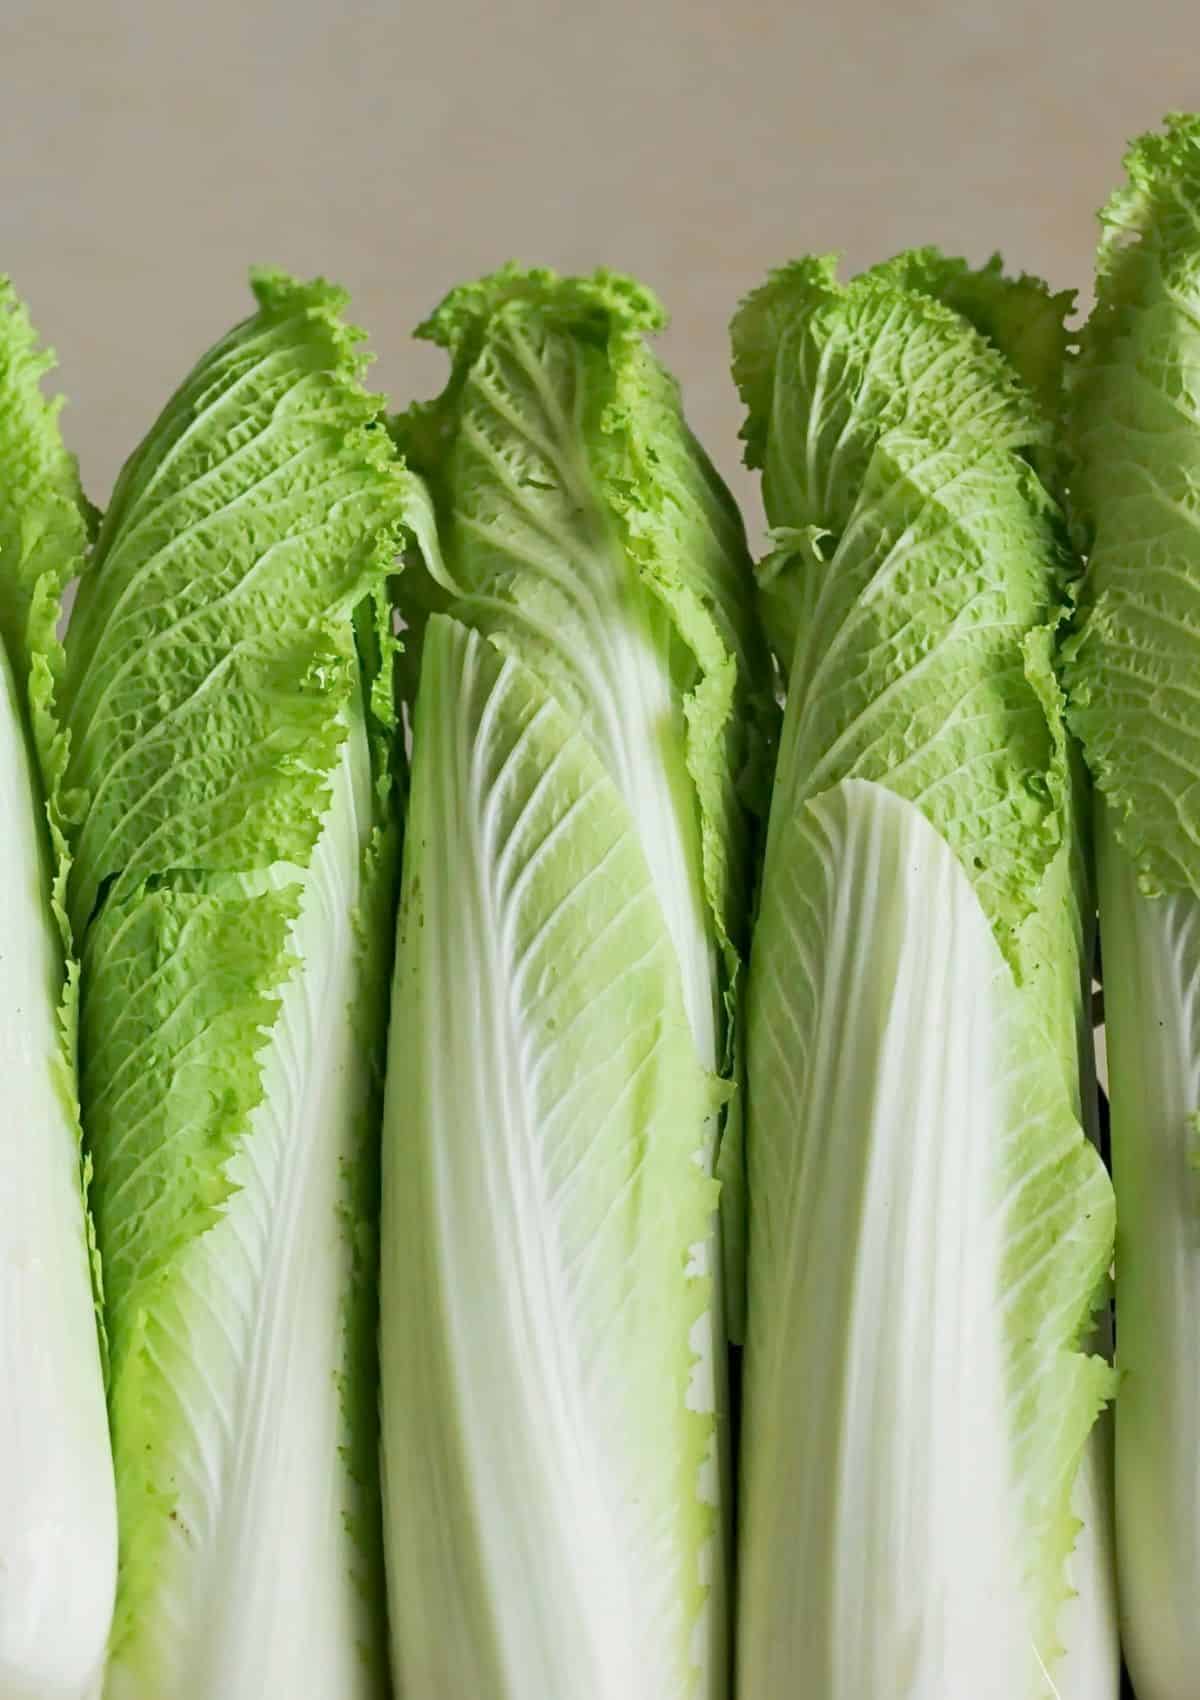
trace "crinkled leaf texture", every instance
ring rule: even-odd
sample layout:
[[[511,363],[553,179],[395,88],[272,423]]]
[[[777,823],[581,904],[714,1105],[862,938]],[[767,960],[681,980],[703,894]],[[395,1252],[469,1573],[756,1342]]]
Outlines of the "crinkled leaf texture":
[[[438,599],[532,666],[590,735],[636,814],[680,959],[699,1049],[713,1050],[704,968],[713,932],[726,948],[726,977],[732,979],[745,920],[749,825],[737,786],[753,782],[760,703],[748,700],[761,665],[741,523],[732,502],[681,417],[677,388],[644,344],[644,334],[661,324],[661,309],[645,289],[612,273],[577,280],[512,269],[452,294],[421,332],[451,349],[455,370],[444,396],[396,422],[399,439],[432,491],[438,536],[428,553]],[[405,599],[422,594],[415,573]]]
[[[1200,119],[1177,115],[1133,145],[1126,159],[1127,182],[1103,211],[1096,305],[1084,332],[1072,399],[1073,498],[1089,557],[1078,630],[1069,647],[1066,676],[1071,715],[1102,800],[1096,822],[1113,1157],[1121,1229],[1117,1269],[1119,1394],[1116,1416],[1116,1505],[1122,1619],[1127,1656],[1138,1691],[1156,1700],[1183,1700],[1193,1692],[1200,1663],[1200,1374],[1196,1322],[1200,1298],[1200,1196],[1193,1164],[1195,1119],[1200,1107],[1200,1016],[1196,1003],[1200,925],[1200,825],[1196,705],[1200,628]]]
[[[725,1691],[726,1400],[712,1168],[720,1119],[714,1077],[738,1071],[734,1020],[752,859],[749,805],[769,717],[751,691],[767,681],[751,608],[753,583],[737,512],[682,420],[676,388],[643,344],[662,312],[640,286],[606,273],[582,280],[511,269],[454,293],[424,329],[453,354],[446,392],[394,426],[433,499],[420,524],[429,570],[406,574],[402,611],[424,656],[414,738],[414,792],[426,824],[410,838],[385,1122],[384,1417],[392,1616],[399,1678],[413,1695],[554,1693],[559,1700],[720,1695]],[[438,1583],[415,1529],[444,1528]],[[413,1319],[432,1312],[455,1319],[446,1349]],[[505,1394],[477,1409],[485,1368]],[[541,1406],[536,1430],[518,1413]]]
[[[769,623],[790,677],[750,976],[748,1031],[749,1331],[746,1356],[739,1634],[740,1692],[754,1700],[785,1694],[801,1669],[830,1697],[1052,1696],[1056,1678],[1115,1693],[1116,1635],[1091,1596],[1106,1598],[1104,1541],[1077,1551],[1072,1499],[1086,1440],[1112,1383],[1108,1365],[1080,1350],[1112,1254],[1112,1190],[1079,1122],[1085,890],[1074,774],[1050,655],[1071,575],[1059,515],[1029,463],[1049,434],[993,324],[988,342],[946,301],[948,282],[925,253],[839,287],[827,262],[806,262],[774,278],[734,322],[735,359],[778,548],[761,569]],[[1059,1659],[1066,1628],[1084,1640]]]
[[[1042,280],[1028,274],[1009,277],[998,254],[976,269],[961,258],[946,256],[934,247],[906,251],[871,269],[867,276],[895,281],[901,288],[930,295],[969,322],[1007,361],[1038,404],[1044,418],[1056,421],[1061,417],[1067,366],[1075,344],[1066,322],[1075,307],[1075,290],[1052,292]],[[1062,433],[1056,429],[1048,441],[1043,431],[1028,452],[1047,488],[1060,500],[1064,494],[1065,457]]]
[[[54,692],[61,657],[55,630],[64,585],[79,569],[86,543],[85,517],[75,470],[58,432],[57,408],[41,395],[41,380],[53,361],[39,349],[28,316],[6,282],[0,281],[0,818],[4,832],[7,896],[0,915],[0,1085],[5,1142],[0,1169],[0,1626],[0,1692],[9,1700],[90,1700],[99,1680],[113,1607],[117,1552],[116,1509],[105,1402],[79,1128],[75,1055],[75,967],[61,899],[65,864],[58,785],[65,746],[55,719]]]
[[[1199,733],[1195,711],[1195,660],[1200,648],[1200,427],[1200,119],[1181,119],[1137,144],[1128,158],[1129,184],[1105,209],[1096,308],[1084,332],[1072,408],[1073,496],[1090,560],[1081,598],[1082,627],[1068,655],[1067,681],[1072,721],[1116,830],[1149,893],[1200,889]]]
[[[264,273],[254,280],[259,310],[200,361],[121,475],[68,631],[65,704],[72,741],[66,781],[76,797],[70,910],[82,938],[81,1093],[95,1161],[94,1208],[105,1263],[121,1542],[117,1612],[107,1690],[112,1697],[296,1694],[335,1700],[385,1691],[373,1434],[374,1108],[386,1005],[385,952],[395,837],[388,779],[390,639],[381,613],[409,491],[371,397],[363,392],[357,336],[340,321],[341,292]]]

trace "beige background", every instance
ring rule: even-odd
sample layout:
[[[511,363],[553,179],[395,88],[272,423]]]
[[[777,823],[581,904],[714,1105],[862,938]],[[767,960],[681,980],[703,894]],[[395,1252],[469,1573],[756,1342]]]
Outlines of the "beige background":
[[[593,5],[445,0],[431,4],[134,0],[0,0],[0,255],[61,357],[61,381],[73,400],[66,424],[93,498],[103,501],[120,462],[195,355],[245,309],[244,268],[257,259],[344,280],[381,356],[375,376],[400,401],[440,384],[443,357],[409,343],[409,329],[451,284],[511,257],[574,269],[604,263],[634,271],[658,288],[674,315],[665,350],[683,379],[693,419],[717,461],[753,499],[738,465],[738,408],[727,374],[726,325],[735,300],[771,265],[807,249],[843,247],[852,266],[927,240],[979,257],[1000,246],[1012,264],[1086,288],[1096,206],[1117,178],[1123,141],[1173,106],[1200,104],[1200,17],[1192,0],[1041,0],[791,5],[775,0],[598,0]]]

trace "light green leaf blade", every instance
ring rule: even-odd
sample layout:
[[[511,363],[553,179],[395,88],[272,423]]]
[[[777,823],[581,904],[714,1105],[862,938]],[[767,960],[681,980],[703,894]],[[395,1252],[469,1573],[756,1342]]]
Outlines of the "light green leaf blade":
[[[973,267],[965,260],[928,247],[905,251],[864,275],[889,279],[903,289],[931,295],[965,319],[1006,358],[1047,418],[1056,418],[1061,410],[1065,372],[1073,338],[1066,324],[1075,306],[1075,290],[1053,292],[1044,281],[1029,274],[1006,275],[1001,255],[995,254],[981,267]]]
[[[757,755],[746,736],[746,699],[761,659],[752,611],[744,539],[735,508],[682,419],[676,387],[643,344],[643,333],[661,324],[661,310],[646,290],[611,273],[575,280],[511,269],[452,294],[421,332],[450,348],[456,364],[444,397],[396,423],[399,440],[431,488],[439,527],[438,578],[450,605],[534,667],[588,731],[630,801],[674,815],[657,834],[648,818],[641,828],[654,856],[701,830],[699,861],[709,910],[728,938],[744,928],[745,825],[736,783]],[[656,871],[680,952],[692,957],[688,922],[675,912],[695,878],[664,866]],[[673,764],[666,797],[656,769]],[[404,603],[420,593],[410,581]]]
[[[864,471],[857,506],[829,559],[774,561],[771,571],[793,575],[792,603],[800,633],[792,660],[792,709],[785,723],[775,786],[788,808],[850,776],[876,780],[918,804],[970,871],[1003,946],[1017,960],[1020,929],[1036,906],[1040,882],[1063,840],[1062,802],[1067,779],[1064,750],[1047,713],[1048,629],[1058,617],[1065,576],[1048,498],[1021,459],[991,447],[933,447],[915,435],[894,431],[879,441]]]
[[[3,823],[8,891],[0,919],[0,1120],[9,1136],[0,1170],[0,1261],[4,1285],[0,1337],[5,1395],[0,1411],[0,1691],[16,1700],[86,1700],[99,1680],[111,1617],[116,1574],[116,1512],[93,1284],[93,1265],[79,1129],[75,1053],[75,967],[61,899],[65,871],[58,786],[63,750],[52,698],[60,657],[55,629],[63,586],[80,567],[87,534],[76,472],[59,436],[56,405],[42,396],[41,383],[53,360],[40,349],[27,313],[5,280],[0,282],[0,819]]]
[[[5,404],[0,412],[0,460],[5,468],[0,509],[0,556],[6,563],[0,595],[0,635],[12,664],[24,675],[40,654],[50,658],[51,648],[43,621],[47,597],[60,595],[67,582],[79,572],[87,541],[87,512],[74,459],[68,454],[57,423],[62,399],[47,399],[41,383],[55,365],[54,355],[41,347],[27,311],[6,279],[0,279],[0,390]]]
[[[1112,1372],[1081,1350],[1112,1250],[1112,1193],[1080,1125],[1087,875],[1052,645],[1075,577],[1061,516],[1030,464],[1053,436],[994,323],[987,340],[949,303],[958,291],[1004,295],[926,250],[839,287],[828,261],[801,262],[750,298],[734,325],[735,361],[777,547],[760,569],[768,630],[790,678],[755,940],[749,1019],[750,1319],[745,1394],[741,1671],[749,1700],[779,1694],[819,1632],[821,1692],[859,1699],[903,1687],[1045,1697],[1058,1673],[1116,1690],[1116,1637],[1093,1602],[1103,1595],[1103,1550],[1074,1552],[1076,1472]],[[979,1478],[944,1501],[923,1487],[907,1512],[902,1497],[933,1463],[929,1437],[961,1419],[977,1431]],[[871,1363],[871,1303],[860,1312],[860,1282],[907,1297],[898,1323],[909,1358],[956,1364],[946,1381],[906,1377],[888,1352]],[[829,1381],[807,1452],[778,1418],[784,1381]],[[942,1218],[941,1186],[973,1199],[979,1242]],[[843,1298],[817,1302],[818,1237],[831,1248]],[[880,1587],[884,1603],[851,1633],[848,1599]],[[875,1384],[869,1418],[838,1438],[858,1387]],[[794,1577],[806,1577],[818,1604],[796,1607]],[[901,1559],[907,1525],[928,1561]],[[1068,1608],[1073,1583],[1089,1588],[1088,1610]],[[1064,1631],[1089,1638],[1058,1664]],[[844,1565],[863,1579],[845,1598],[837,1581]],[[875,1457],[868,1436],[887,1423],[893,1431]],[[983,1630],[977,1608],[990,1596],[997,1606]],[[956,1334],[955,1303],[975,1307]]]
[[[374,1477],[373,1256],[379,1056],[387,1010],[378,926],[389,911],[395,853],[387,585],[411,488],[360,380],[364,363],[337,289],[258,275],[258,311],[201,360],[122,473],[70,626],[65,701],[72,742],[68,781],[81,797],[70,905],[84,936],[82,1095],[96,1163],[95,1208],[106,1261],[122,1562],[107,1695],[303,1692],[315,1697],[380,1694],[387,1686],[379,1607],[379,1523]],[[296,1499],[296,1480],[322,1485]]]
[[[1116,1412],[1116,1518],[1123,1639],[1137,1690],[1170,1699],[1188,1694],[1200,1654],[1195,1597],[1200,1583],[1200,1483],[1194,1438],[1200,1393],[1194,1322],[1200,1295],[1200,1200],[1191,1163],[1200,1037],[1196,1006],[1196,908],[1200,900],[1200,819],[1196,806],[1195,676],[1200,649],[1200,552],[1197,547],[1200,416],[1200,121],[1172,114],[1160,132],[1136,140],[1126,158],[1127,182],[1103,210],[1095,308],[1084,330],[1071,410],[1072,498],[1090,561],[1066,668],[1071,717],[1098,789],[1097,850],[1114,1170],[1120,1225],[1117,1267],[1119,1397]]]
[[[804,260],[776,273],[744,301],[732,323],[733,371],[748,412],[743,432],[748,465],[761,467],[767,519],[779,535],[782,556],[827,558],[849,524],[875,445],[893,429],[964,452],[970,443],[995,451],[1030,449],[1049,440],[1051,430],[1005,359],[966,320],[934,296],[869,272],[844,287],[835,281],[832,259]],[[793,576],[776,572],[765,562],[763,616],[780,665],[787,672],[803,617]]]
[[[453,294],[423,330],[450,349],[454,368],[443,396],[394,422],[395,433],[430,490],[433,511],[417,521],[428,568],[409,574],[400,609],[418,646],[435,613],[448,612],[525,671],[596,759],[638,847],[675,961],[696,1065],[704,1076],[738,1074],[736,1012],[754,856],[752,818],[773,712],[752,603],[752,578],[737,513],[682,419],[677,389],[643,344],[662,312],[641,286],[606,272],[581,280],[510,268]],[[726,1516],[722,1301],[738,1310],[742,1271],[735,1258],[688,1340],[675,1315],[676,1348],[694,1362],[705,1400],[710,1472]],[[650,1693],[658,1672],[673,1671],[671,1693],[722,1694],[726,1677],[723,1658],[707,1656],[692,1674],[663,1660],[682,1606],[677,1596],[664,1617],[663,1640],[639,1679]],[[627,1692],[640,1616],[608,1651],[587,1692]],[[698,1606],[698,1642],[716,1645],[722,1634],[724,1540],[709,1542],[712,1598]],[[707,1170],[717,1159],[719,1102],[709,1095],[693,1132]],[[700,1273],[717,1267],[716,1214],[693,1248]],[[493,1659],[480,1615],[463,1658]],[[402,1418],[385,1421],[385,1451],[406,1453]],[[388,1527],[393,1547],[406,1538],[396,1499]],[[643,1555],[629,1551],[623,1588],[640,1572]],[[419,1588],[414,1574],[398,1585],[393,1563],[391,1591]],[[385,1168],[399,1136],[389,1119]],[[678,1589],[679,1571],[673,1563],[665,1585]],[[737,1178],[736,1152],[722,1158]]]
[[[1044,281],[1029,274],[1007,275],[999,253],[982,266],[973,268],[963,259],[944,255],[934,247],[906,251],[870,271],[870,276],[889,277],[903,288],[929,294],[963,317],[1006,358],[1047,419],[1056,421],[1062,418],[1066,369],[1075,343],[1067,322],[1075,308],[1075,290],[1053,292]],[[1065,492],[1067,458],[1061,433],[1055,432],[1053,440],[1037,444],[1030,456],[1048,490],[1061,501]]]
[[[364,359],[339,315],[345,297],[327,286],[291,286],[270,275],[257,281],[260,310],[200,361],[121,475],[72,619],[64,709],[75,733],[66,782],[87,795],[71,886],[74,923],[85,925],[107,881],[117,902],[164,869],[231,870],[308,859],[340,734],[336,715],[347,689],[336,677],[351,662],[350,613],[386,576],[396,549],[401,483],[374,399],[358,385]]]
[[[737,511],[682,417],[677,387],[644,345],[644,333],[661,325],[662,308],[639,284],[605,271],[581,280],[510,268],[452,294],[421,331],[451,350],[455,368],[444,396],[396,422],[400,440],[431,486],[439,535],[426,552],[432,570],[410,576],[403,612],[418,623],[427,607],[452,608],[536,670],[589,734],[633,811],[680,961],[689,1015],[704,1064],[736,1075],[738,981],[755,859],[754,826],[776,723],[769,670],[754,614],[748,557]],[[722,1154],[729,1250],[725,1282],[730,1325],[738,1334],[744,1305],[737,1195],[740,1161],[735,1145]]]
[[[1131,183],[1107,208],[1096,307],[1085,331],[1073,398],[1073,500],[1088,541],[1089,567],[1081,598],[1082,633],[1069,653],[1067,675],[1073,725],[1118,834],[1148,891],[1200,890],[1200,824],[1196,780],[1200,751],[1194,708],[1195,659],[1200,639],[1200,556],[1193,541],[1200,509],[1199,363],[1200,359],[1200,123],[1181,119],[1135,145],[1127,161]]]

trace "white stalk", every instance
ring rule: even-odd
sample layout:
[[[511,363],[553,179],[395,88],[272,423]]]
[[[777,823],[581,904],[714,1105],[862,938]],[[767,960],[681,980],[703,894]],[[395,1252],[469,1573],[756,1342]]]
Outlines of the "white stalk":
[[[703,1452],[712,1435],[712,1375],[695,1364],[696,1333],[713,1329],[712,1308],[684,1282],[714,1196],[700,1174],[712,1091],[696,1060],[671,939],[625,803],[594,751],[532,674],[455,620],[432,624],[424,648],[392,1016],[384,1142],[382,1337],[385,1513],[394,1668],[406,1700],[478,1695],[494,1700],[714,1700],[723,1693],[723,1634],[713,1582],[715,1513],[701,1505]]]
[[[112,1612],[116,1575],[116,1518],[113,1475],[85,1227],[79,1143],[58,1026],[61,950],[51,914],[41,803],[34,786],[12,672],[0,645],[0,814],[6,845],[5,895],[0,907],[0,1077],[5,1101],[0,1123],[0,1591],[0,1700],[90,1700],[99,1679]]]
[[[1200,1176],[1196,1115],[1200,1107],[1200,900],[1190,893],[1154,898],[1141,895],[1131,860],[1117,841],[1109,817],[1102,812],[1097,842],[1114,1175],[1118,1207],[1116,1477],[1118,1564],[1124,1644],[1139,1700],[1194,1700],[1200,1663]]]
[[[948,1700],[1032,1700],[1056,1694],[1054,1630],[1064,1628],[1037,1553],[1060,1421],[1052,1397],[1071,1410],[1083,1370],[1051,1351],[1022,1361],[1024,1285],[1039,1276],[1038,1259],[1014,1265],[1014,1250],[1045,1232],[1022,1197],[1023,1176],[1054,1168],[1045,1140],[1057,1139],[1058,1063],[1043,1064],[1017,987],[970,880],[950,848],[914,805],[879,787],[852,779],[773,825],[749,992],[749,1324],[745,1384],[739,1650],[741,1700]]]

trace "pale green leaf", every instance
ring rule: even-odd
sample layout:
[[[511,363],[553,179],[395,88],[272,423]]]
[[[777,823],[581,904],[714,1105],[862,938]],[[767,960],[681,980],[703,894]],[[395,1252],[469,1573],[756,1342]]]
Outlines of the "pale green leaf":
[[[753,823],[775,725],[769,670],[753,611],[749,561],[737,510],[683,420],[676,386],[645,346],[644,334],[662,324],[661,307],[642,286],[607,272],[576,280],[510,268],[452,294],[421,331],[450,349],[455,367],[444,395],[395,422],[398,438],[429,482],[436,513],[423,526],[428,572],[409,574],[402,611],[417,629],[431,608],[451,609],[535,669],[595,744],[635,816],[682,968],[684,995],[704,1064],[736,1075],[738,981],[755,859]],[[734,1145],[721,1159],[728,1186],[730,1246],[739,1242],[737,1190],[740,1162]],[[743,1304],[741,1263],[735,1254],[726,1268],[731,1328],[740,1333]]]
[[[111,1617],[116,1575],[116,1514],[96,1310],[99,1282],[86,1206],[86,1165],[81,1153],[75,1058],[76,967],[62,900],[66,866],[59,785],[65,749],[53,701],[61,658],[56,632],[64,585],[80,568],[86,537],[85,515],[75,470],[58,433],[57,405],[43,396],[40,383],[54,361],[40,349],[28,315],[5,280],[0,280],[0,804],[7,890],[0,916],[0,1122],[6,1135],[0,1169],[0,1268],[3,1272],[0,1349],[5,1391],[0,1420],[0,1692],[17,1700],[90,1700],[100,1676]]]
[[[1195,710],[1195,661],[1200,649],[1200,379],[1200,120],[1181,119],[1135,145],[1127,160],[1129,184],[1106,208],[1096,309],[1085,330],[1073,401],[1073,501],[1088,542],[1089,564],[1081,600],[1082,631],[1068,654],[1067,678],[1073,724],[1117,832],[1148,891],[1200,891],[1200,741]]]
[[[259,274],[257,312],[200,361],[122,472],[70,625],[64,703],[72,740],[67,782],[78,798],[70,908],[83,938],[82,1097],[96,1164],[95,1202],[112,1343],[112,1414],[122,1532],[118,1604],[107,1693],[112,1700],[161,1692],[257,1697],[281,1691],[337,1700],[381,1693],[379,1522],[375,1487],[374,1254],[379,1056],[386,1010],[383,957],[395,859],[393,652],[387,590],[411,488],[361,378],[364,360],[336,289]],[[296,1499],[296,1480],[326,1485]]]
[[[1061,515],[1033,469],[1055,430],[1017,375],[1022,359],[1050,392],[1056,381],[1052,317],[1037,289],[921,251],[840,287],[828,261],[801,262],[751,297],[734,324],[736,364],[776,545],[760,569],[766,621],[789,684],[753,954],[748,1021],[749,1336],[746,1359],[740,1661],[746,1700],[776,1697],[803,1660],[825,1692],[857,1700],[903,1691],[1047,1698],[1057,1677],[1114,1689],[1117,1669],[1101,1521],[1077,1550],[1077,1508],[1104,1515],[1079,1467],[1112,1371],[1084,1350],[1112,1252],[1112,1190],[1080,1124],[1088,880],[1079,822],[1079,772],[1068,745],[1052,650],[1076,577]],[[804,1383],[811,1393],[800,1421],[780,1422]],[[1017,357],[1027,313],[1045,335]]]
[[[385,1448],[392,1613],[401,1680],[414,1691],[705,1698],[723,1695],[727,1494],[722,1290],[705,1286],[718,1258],[713,1182],[721,1102],[738,1070],[736,1014],[753,864],[752,802],[770,732],[769,678],[754,624],[752,578],[738,514],[682,419],[678,391],[643,343],[662,311],[641,286],[604,272],[584,280],[510,269],[454,293],[422,330],[451,351],[453,372],[442,396],[395,421],[394,433],[428,483],[433,508],[415,519],[427,566],[406,576],[400,611],[424,657],[414,739],[414,796],[434,824],[410,836],[397,994],[410,1015],[394,1018],[385,1139],[385,1206],[403,1226],[385,1230],[385,1282],[456,1310],[461,1337],[442,1350],[395,1303],[385,1315]],[[535,1459],[526,1433],[483,1434],[474,1417],[481,1363],[524,1409],[532,1396],[553,1416]],[[496,1187],[488,1241],[449,1244],[443,1224],[490,1174]],[[567,998],[577,1023],[564,1051],[523,1005],[525,960],[539,975],[527,996]],[[501,905],[495,949],[464,939],[450,889]],[[547,843],[495,836],[517,776],[537,788],[529,828],[544,822]],[[561,1195],[538,1176],[572,1163],[559,1147],[561,1115],[579,1146],[578,1178]],[[409,1197],[404,1138],[410,1116],[419,1128],[423,1192]],[[456,1285],[459,1277],[490,1297],[472,1338]],[[579,1264],[583,1309],[564,1308],[562,1283]],[[562,917],[543,940],[537,915],[557,890]],[[438,1394],[416,1410],[403,1394],[415,1374]],[[573,1090],[560,1072],[577,1047],[588,1071]],[[480,660],[450,669],[451,633]],[[433,1063],[449,1043],[468,1045],[448,1072]],[[481,697],[473,668],[506,681]],[[523,1260],[511,1276],[497,1260],[513,1245]],[[436,632],[444,683],[430,684]],[[570,1543],[561,1519],[580,1496]],[[733,1263],[728,1291],[739,1300],[741,1269]],[[456,1573],[451,1540],[472,1556]],[[442,1583],[426,1576],[432,1542]],[[489,1009],[502,1027],[476,1031]]]

